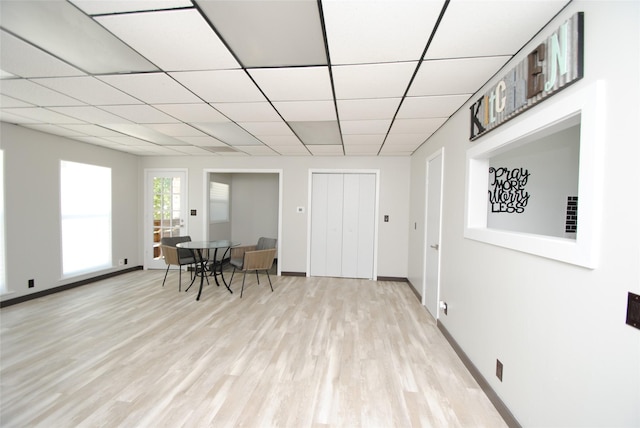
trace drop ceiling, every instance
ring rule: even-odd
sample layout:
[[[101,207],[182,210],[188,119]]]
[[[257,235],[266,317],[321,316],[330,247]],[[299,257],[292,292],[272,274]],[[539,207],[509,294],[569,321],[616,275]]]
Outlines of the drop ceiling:
[[[568,0],[450,0],[291,0],[287,1],[153,0],[50,0],[46,1],[4,0],[0,2],[0,120],[87,143],[144,156],[171,155],[204,156],[410,156],[458,109],[567,4]]]

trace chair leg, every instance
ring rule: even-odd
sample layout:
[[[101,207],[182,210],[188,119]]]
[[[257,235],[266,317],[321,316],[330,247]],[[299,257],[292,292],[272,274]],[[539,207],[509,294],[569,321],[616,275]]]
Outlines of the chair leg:
[[[258,270],[256,270],[255,273],[256,273],[257,283],[260,284],[259,279]]]
[[[268,279],[271,289],[272,293],[274,291],[272,285],[269,274],[268,270],[265,270],[265,271],[267,275]]]
[[[243,275],[243,279],[241,291],[241,298],[242,298],[245,281],[246,275],[246,270],[245,270]]]
[[[181,292],[181,270],[182,272],[181,266],[179,266],[179,292]]]
[[[234,267],[231,278],[228,285],[229,285],[229,288],[231,288],[232,280],[233,282],[233,277],[235,273],[236,269],[235,265]]]
[[[164,287],[166,279],[170,266],[171,265],[167,265],[167,268],[165,272],[165,276],[164,277],[162,286]]]

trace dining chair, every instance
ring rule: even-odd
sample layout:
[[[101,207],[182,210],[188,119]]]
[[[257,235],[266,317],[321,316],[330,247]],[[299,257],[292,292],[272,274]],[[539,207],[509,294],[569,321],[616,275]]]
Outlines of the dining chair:
[[[230,264],[234,267],[229,285],[230,287],[235,273],[237,269],[243,271],[243,279],[241,293],[242,298],[245,281],[247,271],[255,271],[258,283],[259,284],[259,278],[258,271],[264,271],[267,276],[272,293],[273,287],[270,279],[269,272],[273,265],[275,259],[277,248],[277,239],[261,237],[256,245],[231,247]]]
[[[162,286],[164,286],[168,272],[172,264],[173,265],[178,266],[179,274],[179,291],[181,291],[181,278],[182,266],[189,265],[194,265],[196,261],[191,251],[186,249],[180,249],[176,247],[176,244],[183,242],[187,242],[191,241],[190,236],[181,236],[177,237],[169,237],[161,238],[161,253],[167,266]]]

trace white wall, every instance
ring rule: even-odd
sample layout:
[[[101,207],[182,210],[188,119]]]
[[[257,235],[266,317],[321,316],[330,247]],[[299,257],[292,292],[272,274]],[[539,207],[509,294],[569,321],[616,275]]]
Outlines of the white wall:
[[[309,169],[380,169],[380,215],[378,219],[379,232],[378,255],[378,276],[407,277],[407,266],[409,195],[410,158],[406,157],[237,157],[212,156],[206,158],[200,157],[141,157],[141,168],[187,168],[189,175],[189,209],[197,209],[198,216],[189,216],[189,233],[194,240],[202,239],[204,231],[204,221],[201,215],[205,198],[203,186],[205,169],[270,170],[282,170],[283,204],[281,240],[280,267],[283,272],[306,272],[307,254],[308,194]],[[382,220],[385,214],[390,216],[390,221],[385,224]],[[305,207],[305,213],[297,213],[297,207]]]
[[[62,279],[61,267],[60,200],[59,184],[60,180],[59,163],[63,160],[93,164],[112,168],[112,192],[113,210],[112,215],[113,257],[114,267],[99,273],[106,273],[124,269],[142,264],[141,251],[141,215],[139,211],[140,183],[138,157],[119,152],[69,140],[64,138],[0,122],[0,142],[5,158],[6,269],[9,293],[1,296],[3,301],[77,281],[97,274]],[[118,260],[128,258],[128,266],[118,266]],[[28,289],[28,279],[35,279],[35,288]]]
[[[529,197],[523,212],[492,212],[492,204],[487,203],[487,227],[497,229],[559,237],[565,237],[567,196],[578,196],[579,134],[579,127],[575,126],[491,158],[490,165],[496,169],[503,168],[526,171],[529,175],[526,179],[525,191]],[[491,183],[494,175],[489,174],[489,190],[493,190]]]
[[[601,160],[605,172],[602,235],[599,267],[592,270],[464,238],[465,156],[467,149],[483,141],[469,142],[469,105],[463,108],[412,157],[409,249],[423,248],[426,157],[441,148],[445,148],[442,242],[441,299],[448,303],[448,315],[441,314],[439,320],[449,332],[523,426],[548,427],[571,426],[640,427],[640,331],[625,324],[627,292],[640,293],[640,237],[638,185],[639,137],[637,127],[640,116],[638,106],[640,66],[640,2],[604,1],[579,1],[572,3],[502,71],[507,71],[576,11],[585,11],[585,75],[582,80],[532,109],[543,109],[598,80],[605,80],[607,93],[605,155]],[[409,270],[412,280],[419,280],[423,256],[420,251],[411,251]],[[528,112],[490,133],[516,129]],[[504,363],[503,383],[495,376],[496,358]],[[420,227],[413,229],[414,220]]]

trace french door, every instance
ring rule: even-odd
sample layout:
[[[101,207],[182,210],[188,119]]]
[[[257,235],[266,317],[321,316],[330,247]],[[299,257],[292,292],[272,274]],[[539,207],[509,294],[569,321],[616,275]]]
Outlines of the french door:
[[[146,269],[161,269],[166,268],[160,249],[160,240],[164,237],[171,237],[188,235],[187,224],[187,170],[146,170],[145,185],[145,244],[144,253]]]

